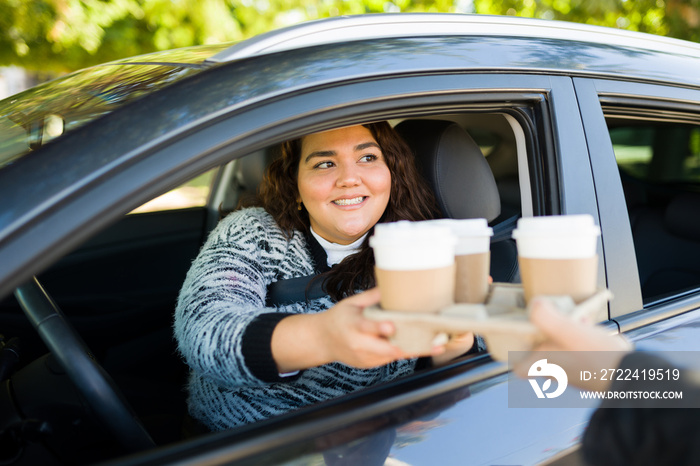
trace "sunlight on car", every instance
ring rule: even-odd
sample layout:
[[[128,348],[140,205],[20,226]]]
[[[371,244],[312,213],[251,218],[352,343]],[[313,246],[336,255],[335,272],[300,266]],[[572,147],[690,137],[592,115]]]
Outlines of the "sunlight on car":
[[[211,189],[214,171],[210,171],[193,179],[183,185],[164,194],[146,203],[130,212],[130,214],[152,212],[181,209],[205,206]]]
[[[61,116],[52,114],[53,115],[47,115],[44,119],[43,131],[42,136],[42,145],[47,143],[51,140],[63,134],[64,133],[65,125],[64,119]]]
[[[29,144],[26,132],[23,127],[4,115],[0,117],[0,132],[3,136],[0,140],[0,167],[9,163],[21,155],[29,150]]]

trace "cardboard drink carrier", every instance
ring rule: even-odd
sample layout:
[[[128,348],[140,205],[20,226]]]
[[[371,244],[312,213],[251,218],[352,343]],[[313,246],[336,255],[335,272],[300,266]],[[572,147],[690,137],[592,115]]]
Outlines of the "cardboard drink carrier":
[[[378,306],[367,307],[364,311],[364,317],[377,321],[391,321],[395,326],[395,333],[390,341],[406,352],[412,354],[428,354],[434,344],[444,343],[449,336],[471,332],[484,338],[490,354],[495,360],[508,361],[508,351],[528,351],[544,340],[542,333],[529,320],[529,309],[526,305],[523,288],[520,284],[496,283],[489,286],[489,292],[485,303],[479,304],[460,303],[447,306],[435,313],[402,312],[382,309]],[[607,319],[607,304],[613,295],[608,289],[602,289],[577,304],[570,296],[543,296],[553,301],[557,308],[577,322],[593,324]]]

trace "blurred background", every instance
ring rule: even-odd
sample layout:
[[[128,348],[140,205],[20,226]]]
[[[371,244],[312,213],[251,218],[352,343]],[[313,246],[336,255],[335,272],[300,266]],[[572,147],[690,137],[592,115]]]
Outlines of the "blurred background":
[[[0,0],[0,99],[39,83],[87,66],[154,51],[197,45],[242,40],[266,31],[313,19],[350,14],[408,12],[440,12],[508,15],[586,23],[644,32],[695,41],[700,40],[700,0],[319,0]]]

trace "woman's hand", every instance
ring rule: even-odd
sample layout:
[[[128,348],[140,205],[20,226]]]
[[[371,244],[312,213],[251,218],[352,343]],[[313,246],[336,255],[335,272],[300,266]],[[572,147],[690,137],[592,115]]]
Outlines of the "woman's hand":
[[[306,314],[291,316],[281,320],[273,332],[272,345],[273,356],[281,373],[310,368],[337,361],[347,365],[359,368],[369,368],[384,365],[394,361],[418,356],[405,353],[398,347],[390,343],[388,339],[394,332],[394,325],[388,321],[375,321],[364,318],[362,313],[365,308],[379,303],[380,293],[378,287],[342,300],[326,311],[318,314]],[[444,349],[437,347],[434,354],[441,353]]]
[[[473,346],[475,337],[471,331],[460,335],[453,335],[441,349],[436,349],[435,352],[442,351],[440,354],[436,354],[432,356],[433,365],[437,366],[442,365],[466,353]]]
[[[473,347],[475,335],[471,332],[470,332],[459,335],[453,335],[444,346],[444,351],[442,354],[434,355],[432,359],[433,365],[441,365],[446,363],[453,359],[458,357],[464,354]],[[493,284],[493,278],[489,274],[488,279],[488,285]]]
[[[329,351],[329,359],[360,368],[367,368],[379,366],[398,360],[418,356],[408,354],[389,342],[388,338],[394,334],[394,325],[389,321],[375,321],[364,318],[362,314],[364,308],[379,303],[380,293],[378,287],[343,300],[323,314],[326,340],[326,346]]]

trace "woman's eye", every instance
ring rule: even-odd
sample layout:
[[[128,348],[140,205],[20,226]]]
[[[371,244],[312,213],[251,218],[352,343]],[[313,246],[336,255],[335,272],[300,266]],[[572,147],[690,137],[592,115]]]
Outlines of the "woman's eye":
[[[314,168],[318,168],[323,169],[330,168],[333,166],[333,162],[329,161],[323,161],[325,162],[320,162],[315,165],[314,164]]]
[[[379,157],[377,155],[371,154],[367,154],[369,155],[365,155],[359,160],[362,162],[371,162],[377,160]]]

